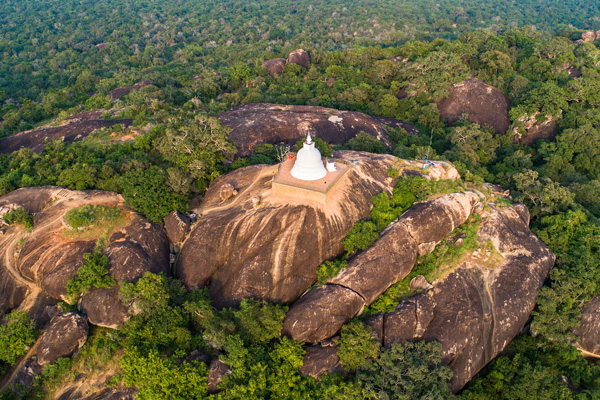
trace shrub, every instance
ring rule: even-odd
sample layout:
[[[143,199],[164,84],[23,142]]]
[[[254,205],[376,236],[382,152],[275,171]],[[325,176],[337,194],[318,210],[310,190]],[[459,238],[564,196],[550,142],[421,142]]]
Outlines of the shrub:
[[[320,265],[317,271],[318,280],[317,281],[318,284],[321,285],[325,284],[328,279],[335,276],[344,268],[348,265],[348,261],[342,260],[337,259],[332,261],[326,261]]]
[[[363,250],[367,248],[379,238],[377,227],[373,222],[367,221],[357,221],[354,225],[342,243],[346,252],[349,254],[357,250]]]
[[[76,276],[68,281],[66,285],[67,295],[70,302],[74,302],[82,295],[94,287],[98,288],[115,286],[116,282],[112,276],[108,276],[108,258],[99,251],[92,253],[86,253],[82,256],[85,260],[84,265],[79,268]]]
[[[88,204],[81,207],[69,211],[65,216],[65,220],[71,227],[76,229],[90,226],[97,222],[114,220],[120,216],[121,210],[115,207]]]
[[[185,197],[170,190],[166,182],[166,177],[164,172],[158,167],[154,166],[145,170],[132,170],[126,173],[121,177],[120,184],[123,194],[128,204],[138,211],[142,212],[150,220],[157,223],[162,223],[164,217],[174,210],[185,212],[187,208]]]
[[[208,369],[205,364],[195,361],[191,363],[179,363],[171,358],[161,357],[159,353],[154,350],[150,351],[147,355],[143,355],[136,347],[127,350],[119,362],[123,369],[125,383],[129,386],[135,386],[139,391],[136,399],[143,400],[174,400],[179,399],[183,400],[204,399],[206,396]]]
[[[23,355],[27,352],[30,346],[35,342],[36,338],[37,332],[32,321],[25,312],[20,312],[14,311],[7,315],[2,325],[0,325],[0,361],[12,365]]]
[[[385,145],[376,138],[364,132],[360,132],[360,133],[346,143],[345,148],[350,150],[361,151],[379,154],[383,154],[387,153],[387,149]]]
[[[34,224],[33,216],[26,211],[23,207],[18,207],[5,214],[3,218],[6,223],[11,224],[23,224],[28,231],[31,232]]]

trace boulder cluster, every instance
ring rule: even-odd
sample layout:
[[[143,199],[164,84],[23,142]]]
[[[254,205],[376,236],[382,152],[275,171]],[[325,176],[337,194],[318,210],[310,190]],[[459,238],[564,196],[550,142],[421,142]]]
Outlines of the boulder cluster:
[[[301,66],[302,67],[307,68],[310,64],[310,58],[308,54],[304,49],[298,49],[293,51],[289,54],[287,59],[283,58],[276,58],[265,61],[262,65],[262,67],[267,69],[272,77],[275,77],[282,74],[287,63],[293,63]]]
[[[215,179],[191,216],[174,211],[166,217],[164,229],[127,208],[121,195],[98,191],[73,191],[55,187],[25,188],[0,197],[0,211],[22,207],[35,216],[35,226],[30,234],[20,225],[6,226],[0,238],[0,313],[16,309],[27,311],[44,333],[11,376],[13,383],[30,384],[43,366],[76,353],[86,341],[90,324],[116,329],[129,318],[128,311],[119,301],[119,286],[91,289],[80,298],[77,312],[63,312],[56,303],[67,298],[66,285],[85,261],[83,255],[94,251],[96,238],[75,234],[65,222],[65,213],[88,204],[121,208],[125,222],[108,235],[104,253],[108,258],[108,273],[118,282],[136,282],[146,271],[171,275],[170,265],[175,264],[175,274],[190,290],[208,285],[215,307],[235,306],[248,297],[291,305],[284,321],[282,334],[307,343],[303,373],[314,377],[341,369],[334,338],[346,322],[358,316],[392,285],[409,275],[417,259],[433,251],[441,242],[448,241],[458,248],[466,241],[466,235],[452,233],[469,219],[476,218],[478,248],[462,255],[455,265],[448,266],[433,279],[418,275],[411,282],[412,296],[400,301],[394,311],[374,314],[362,320],[374,331],[372,337],[384,346],[412,340],[441,341],[443,361],[455,372],[449,386],[458,392],[474,375],[505,348],[525,324],[535,304],[537,293],[555,260],[551,252],[529,229],[529,213],[523,204],[506,205],[507,194],[501,188],[473,189],[440,195],[414,205],[388,226],[373,245],[351,258],[347,266],[321,286],[309,290],[316,281],[319,264],[344,254],[342,242],[356,221],[368,218],[373,196],[384,191],[390,195],[399,177],[418,175],[430,180],[459,179],[458,171],[448,163],[436,162],[425,170],[421,162],[402,160],[392,156],[350,151],[336,151],[333,158],[350,166],[327,203],[273,193],[270,185],[279,167],[260,164],[239,169]],[[597,353],[598,310],[591,301],[583,319],[580,346]],[[221,378],[231,372],[227,364],[208,358],[210,392],[216,392]],[[89,399],[132,398],[136,392],[107,390]],[[86,397],[75,388],[60,398],[69,399]],[[387,176],[391,168],[400,172],[394,177]]]

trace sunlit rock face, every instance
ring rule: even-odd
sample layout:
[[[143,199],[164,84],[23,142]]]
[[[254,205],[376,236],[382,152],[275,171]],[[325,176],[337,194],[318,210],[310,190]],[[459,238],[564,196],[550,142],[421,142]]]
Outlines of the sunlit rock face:
[[[201,287],[210,283],[209,289],[214,302],[218,307],[234,305],[244,298],[251,297],[282,303],[291,303],[316,281],[316,270],[321,263],[343,253],[342,241],[355,222],[367,217],[372,205],[371,197],[383,191],[391,192],[396,179],[386,177],[389,167],[399,168],[405,173],[422,173],[434,179],[457,178],[458,174],[451,165],[439,163],[425,174],[418,163],[404,161],[392,156],[353,152],[337,152],[333,157],[349,164],[351,168],[325,203],[297,196],[275,195],[272,190],[272,181],[279,166],[249,166],[220,177],[212,183],[201,204],[195,211],[201,216],[183,245],[177,262],[176,275],[189,288]],[[223,201],[220,192],[223,185],[232,185],[238,194]]]

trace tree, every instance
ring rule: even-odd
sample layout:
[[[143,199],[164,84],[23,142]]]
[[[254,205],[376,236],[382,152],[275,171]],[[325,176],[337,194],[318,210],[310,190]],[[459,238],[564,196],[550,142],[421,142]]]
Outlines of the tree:
[[[5,319],[0,326],[0,361],[7,363],[9,365],[13,365],[20,357],[26,353],[36,340],[37,332],[34,326],[33,322],[25,312],[21,312],[13,311],[5,317]]]
[[[368,360],[376,358],[380,352],[380,344],[372,339],[372,330],[369,326],[358,320],[354,320],[342,326],[341,334],[341,338],[336,341],[338,347],[338,354],[341,364],[346,370],[351,371],[363,366]]]
[[[171,191],[167,185],[165,173],[158,166],[154,166],[148,169],[139,169],[129,171],[122,176],[120,180],[120,186],[127,203],[137,210],[144,213],[148,219],[154,222],[162,223],[164,217],[172,211],[177,210],[184,212],[187,208],[184,197]]]
[[[235,147],[228,137],[230,129],[222,126],[217,119],[203,116],[197,116],[192,120],[175,121],[166,131],[163,137],[156,141],[156,147],[163,156],[202,183],[206,180],[211,181],[219,175],[218,166],[229,156],[235,153]]]
[[[399,343],[394,344],[377,358],[370,360],[356,372],[356,379],[363,382],[366,392],[378,399],[387,400],[395,399],[402,400],[427,399],[447,399],[453,397],[447,384],[452,376],[452,372],[449,367],[441,365],[441,344],[437,342],[407,342],[403,345]]]

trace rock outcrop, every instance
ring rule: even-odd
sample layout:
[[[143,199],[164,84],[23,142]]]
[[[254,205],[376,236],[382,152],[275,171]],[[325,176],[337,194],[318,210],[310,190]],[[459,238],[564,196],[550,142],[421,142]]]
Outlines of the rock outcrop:
[[[289,54],[287,59],[283,58],[276,58],[265,61],[261,66],[269,71],[270,76],[274,78],[282,74],[287,63],[293,63],[301,66],[307,68],[310,64],[310,58],[308,54],[304,49],[298,49],[293,51]]]
[[[476,78],[471,78],[451,86],[448,97],[437,102],[441,117],[446,119],[449,124],[453,124],[465,115],[469,121],[483,125],[491,126],[497,134],[504,134],[508,130],[510,123],[508,113],[510,106],[510,102],[507,96],[503,94],[500,90]]]
[[[0,292],[0,304],[5,304],[4,313],[15,308],[31,311],[43,298],[54,299],[54,303],[66,299],[66,285],[69,279],[73,278],[84,261],[83,254],[93,252],[97,237],[92,234],[78,234],[67,227],[64,222],[64,215],[69,211],[87,204],[98,204],[117,207],[123,210],[120,227],[106,232],[109,236],[105,253],[109,259],[109,272],[116,280],[133,282],[140,278],[146,271],[169,274],[169,243],[162,227],[152,223],[124,206],[124,199],[115,193],[96,191],[73,191],[56,187],[22,188],[0,198],[0,208],[9,205],[21,206],[34,215],[34,228],[30,234],[20,225],[10,226],[0,239],[0,268],[0,277],[4,278],[7,291]],[[118,301],[118,287],[89,290],[83,297],[80,307],[92,323],[103,326],[116,327],[126,319],[125,311]]]
[[[292,302],[316,280],[316,269],[322,262],[343,253],[341,242],[356,221],[366,217],[372,205],[370,197],[382,191],[391,191],[394,181],[387,177],[387,169],[393,166],[405,172],[422,173],[419,163],[405,162],[391,156],[352,152],[339,152],[336,156],[353,165],[336,189],[331,201],[325,204],[306,199],[272,194],[271,183],[278,166],[249,166],[220,177],[212,183],[200,206],[195,210],[201,217],[184,243],[176,267],[176,274],[189,289],[211,284],[209,290],[215,305],[219,307],[235,305],[243,298],[252,297],[282,303]],[[457,176],[456,170],[448,164],[438,163],[426,174],[437,179]],[[228,183],[238,191],[237,195],[225,201],[220,198],[220,187]]]
[[[112,90],[107,93],[107,96],[113,101],[118,99],[128,94],[134,90],[139,90],[144,87],[153,85],[152,81],[142,81],[130,86],[117,88]]]
[[[509,344],[526,323],[535,305],[538,292],[554,262],[554,254],[528,229],[528,213],[523,205],[504,206],[491,201],[485,209],[476,209],[481,218],[477,234],[481,248],[465,254],[456,266],[443,274],[433,284],[432,288],[400,302],[393,312],[374,315],[364,320],[373,330],[373,337],[386,346],[396,343],[415,340],[438,341],[442,344],[443,362],[451,367],[454,375],[449,385],[454,392],[458,391],[482,368]],[[314,290],[299,300],[290,310],[285,322],[287,332],[296,337],[308,337],[297,330],[300,319],[291,318],[300,314],[296,311],[307,303],[307,298]],[[600,321],[596,314],[582,322],[582,326],[596,327],[593,338],[597,343]],[[333,296],[327,299],[330,308],[337,307],[338,301]],[[332,325],[330,321],[322,321],[322,325],[313,321],[311,326]],[[380,246],[378,241],[368,250]],[[321,316],[310,314],[313,320]],[[292,321],[296,322],[296,326],[289,328]],[[423,235],[431,235],[424,228]],[[322,339],[316,335],[310,339]]]
[[[47,143],[57,139],[59,139],[66,143],[83,140],[96,130],[102,128],[113,126],[118,124],[126,127],[132,125],[133,119],[109,120],[103,120],[101,111],[93,111],[74,115],[63,120],[60,126],[55,126],[49,125],[11,135],[0,140],[0,154],[8,154],[23,148],[29,148],[35,152],[43,152]]]
[[[290,106],[262,103],[256,104],[244,104],[216,116],[222,124],[232,129],[229,136],[236,143],[239,155],[244,156],[250,155],[256,145],[267,143],[292,145],[306,136],[307,131],[333,145],[345,143],[362,131],[375,137],[391,148],[385,126],[405,128],[409,133],[418,132],[417,128],[412,125],[391,118],[377,119],[359,112],[341,111],[323,107],[311,106]]]
[[[600,357],[600,295],[596,295],[591,300],[587,302],[582,311],[582,316],[580,326],[577,328],[576,333],[579,337],[578,346],[587,353],[591,353],[596,357]]]
[[[219,359],[215,359],[210,362],[209,373],[207,379],[207,392],[210,394],[217,393],[219,390],[218,386],[226,375],[230,374],[232,372],[229,366],[225,363]]]
[[[347,267],[342,270],[336,277],[329,279],[326,285],[308,292],[290,308],[284,321],[283,332],[296,340],[313,343],[329,338],[341,329],[342,325],[361,312],[364,307],[370,304],[390,286],[406,276],[411,270],[419,254],[426,253],[421,249],[425,244],[429,250],[450,234],[455,228],[464,223],[479,204],[479,198],[473,191],[461,194],[457,193],[442,196],[433,200],[415,204],[381,234],[381,238],[373,245],[352,259]]]
[[[86,342],[89,329],[88,324],[85,318],[79,314],[71,312],[69,313],[61,314],[54,317],[40,338],[37,346],[37,361],[40,365],[53,364],[58,358],[65,357],[70,357],[82,347]]]
[[[340,364],[340,360],[337,354],[338,348],[337,346],[328,346],[314,345],[306,348],[302,367],[300,369],[302,374],[315,378],[319,378],[326,372],[330,373],[335,372],[342,372],[342,368]]]
[[[189,217],[180,213],[179,211],[175,210],[170,213],[164,218],[165,228],[167,235],[169,239],[172,243],[177,243],[182,242],[190,231],[190,227],[191,221]]]
[[[289,55],[287,59],[287,63],[294,63],[303,67],[306,68],[310,65],[310,58],[308,54],[305,50],[301,49],[297,49],[297,50],[292,51]]]
[[[513,128],[513,138],[514,142],[525,145],[532,145],[536,142],[541,139],[553,140],[558,133],[558,120],[562,116],[547,115],[543,122],[537,122],[538,111],[532,115],[520,117],[517,124]]]
[[[262,67],[267,69],[268,70],[270,75],[274,78],[279,75],[283,73],[286,62],[286,59],[282,58],[274,58],[276,59],[272,59],[265,61],[262,65]]]

